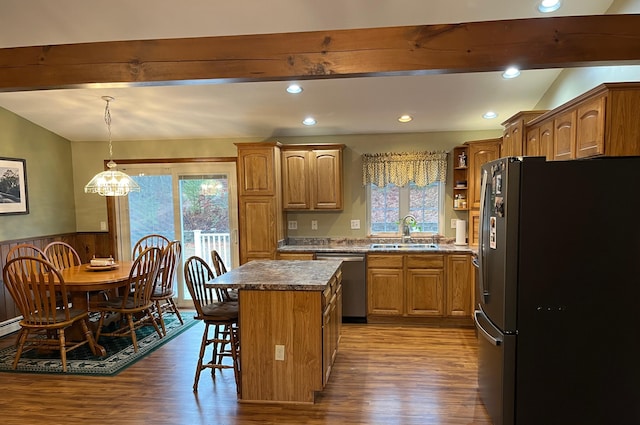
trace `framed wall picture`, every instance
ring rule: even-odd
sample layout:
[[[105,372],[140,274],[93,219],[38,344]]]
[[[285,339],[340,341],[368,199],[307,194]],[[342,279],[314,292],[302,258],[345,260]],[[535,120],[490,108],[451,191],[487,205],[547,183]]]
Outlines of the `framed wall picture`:
[[[8,158],[4,158],[0,157],[0,214],[29,214],[27,191],[26,168],[26,160],[22,159]]]

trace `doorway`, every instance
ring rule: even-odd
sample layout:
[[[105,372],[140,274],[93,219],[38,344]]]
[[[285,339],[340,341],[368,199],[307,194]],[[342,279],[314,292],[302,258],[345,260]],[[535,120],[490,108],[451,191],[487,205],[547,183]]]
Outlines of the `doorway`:
[[[180,240],[182,244],[182,262],[178,267],[176,288],[178,305],[187,306],[191,305],[191,298],[185,285],[182,266],[189,257],[196,255],[208,262],[212,266],[210,253],[213,248],[218,251],[228,269],[237,267],[239,263],[238,236],[238,220],[236,188],[236,169],[235,162],[205,162],[195,163],[128,164],[119,168],[131,176],[141,187],[140,192],[132,192],[126,197],[115,198],[115,217],[118,258],[125,259],[131,258],[133,245],[142,237],[149,234],[160,234],[171,240]]]

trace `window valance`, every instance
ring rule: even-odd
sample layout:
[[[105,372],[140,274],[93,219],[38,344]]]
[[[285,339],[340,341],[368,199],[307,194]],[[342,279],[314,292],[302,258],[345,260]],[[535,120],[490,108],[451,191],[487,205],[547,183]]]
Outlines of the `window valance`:
[[[437,181],[446,182],[447,166],[447,152],[407,152],[405,153],[391,153],[363,154],[363,186],[372,183],[379,187],[383,187],[390,183],[399,186],[404,186],[411,180],[418,186],[426,186]]]

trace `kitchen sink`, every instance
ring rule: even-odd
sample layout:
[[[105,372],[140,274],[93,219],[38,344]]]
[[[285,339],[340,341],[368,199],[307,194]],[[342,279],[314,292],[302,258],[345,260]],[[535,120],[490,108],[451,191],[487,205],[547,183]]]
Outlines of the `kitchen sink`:
[[[370,247],[372,249],[430,249],[437,249],[439,245],[431,243],[380,243],[376,244],[371,244]]]

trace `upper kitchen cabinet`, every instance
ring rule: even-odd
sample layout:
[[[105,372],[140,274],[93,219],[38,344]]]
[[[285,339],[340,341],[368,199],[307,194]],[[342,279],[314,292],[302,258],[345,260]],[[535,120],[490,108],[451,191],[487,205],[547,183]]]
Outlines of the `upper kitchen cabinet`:
[[[469,198],[468,203],[469,209],[478,209],[480,205],[481,166],[486,163],[500,157],[502,139],[498,138],[496,139],[488,139],[476,141],[470,141],[465,143],[468,147],[469,161],[468,188]]]
[[[281,159],[280,142],[263,142],[261,143],[237,143],[238,157],[239,207],[240,264],[244,264],[249,261],[259,259],[275,259],[278,242],[284,239],[284,216],[282,208],[281,191]]]
[[[634,118],[640,116],[640,83],[605,83],[562,105],[534,119],[527,124],[527,140],[534,140],[538,131],[539,146],[546,151],[546,158],[552,160],[562,160],[584,158],[602,155],[611,156],[623,156],[640,155],[640,120]],[[533,150],[526,153],[534,154]],[[542,155],[543,151],[537,152]]]
[[[525,127],[526,123],[548,111],[522,111],[511,117],[501,124],[504,128],[503,134],[502,151],[501,156],[521,156],[525,154]]]
[[[259,195],[263,196],[274,195],[276,191],[275,147],[280,147],[279,143],[275,142],[267,146],[261,143],[257,144],[236,144],[238,151],[238,169],[239,195]]]
[[[527,127],[527,131],[524,151],[525,149],[524,155],[529,156],[542,156],[548,159],[553,159],[553,121],[545,121],[535,126]]]
[[[343,210],[343,202],[342,151],[345,145],[284,145],[282,149],[282,185],[283,209],[288,210]]]

